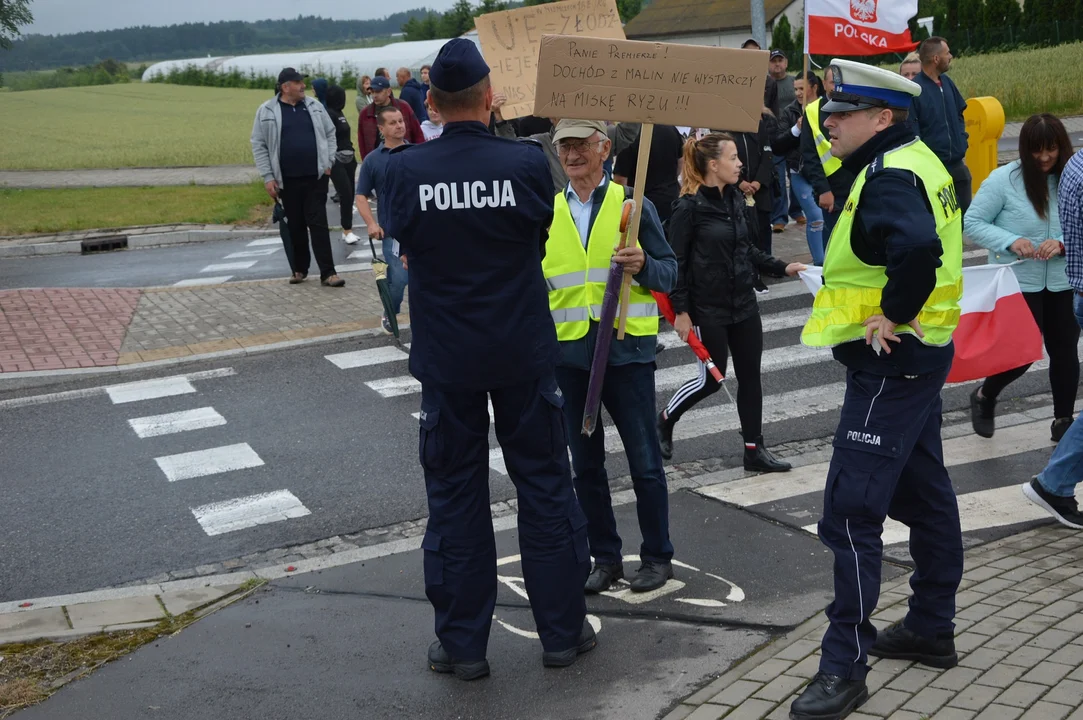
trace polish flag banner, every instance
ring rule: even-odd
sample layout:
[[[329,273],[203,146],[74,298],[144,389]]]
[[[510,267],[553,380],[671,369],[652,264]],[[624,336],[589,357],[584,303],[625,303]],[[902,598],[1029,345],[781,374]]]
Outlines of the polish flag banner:
[[[906,53],[918,46],[912,39],[907,22],[918,13],[918,0],[805,0],[805,53],[836,56],[856,56],[875,55],[893,52]]]
[[[962,268],[963,293],[960,303],[961,318],[953,336],[955,351],[953,364],[946,382],[957,383],[980,379],[1041,360],[1043,356],[1041,334],[1026,303],[1014,273],[1009,265],[982,265]],[[816,294],[822,285],[821,268],[811,267],[799,274],[811,294]]]

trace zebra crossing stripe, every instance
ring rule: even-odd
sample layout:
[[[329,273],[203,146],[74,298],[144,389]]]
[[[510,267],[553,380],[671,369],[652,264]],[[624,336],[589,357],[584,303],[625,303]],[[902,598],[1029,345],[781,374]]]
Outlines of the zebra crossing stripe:
[[[271,237],[267,238],[259,239],[251,241],[246,244],[247,247],[257,247],[273,245],[281,245],[283,240],[279,237]]]
[[[209,504],[190,509],[208,536],[214,536],[256,526],[311,515],[310,511],[288,490],[273,491]]]
[[[241,251],[236,252],[226,255],[224,259],[228,260],[235,259],[255,257],[265,257],[270,256],[280,251],[281,248],[277,247],[271,247],[269,248]]]
[[[228,422],[213,407],[204,407],[197,409],[153,416],[129,419],[128,422],[138,437],[142,439],[224,425]]]
[[[238,444],[154,458],[169,482],[173,482],[261,466],[265,463],[247,443]]]
[[[404,360],[408,360],[409,355],[398,348],[389,346],[335,354],[325,356],[326,359],[341,369],[348,369]]]
[[[191,287],[209,285],[215,285],[224,283],[233,278],[231,274],[226,276],[214,276],[198,278],[194,278],[181,280],[173,284],[173,287]]]
[[[207,265],[199,272],[203,273],[208,273],[249,269],[258,263],[257,259],[248,261],[241,261],[229,263],[222,263]]]

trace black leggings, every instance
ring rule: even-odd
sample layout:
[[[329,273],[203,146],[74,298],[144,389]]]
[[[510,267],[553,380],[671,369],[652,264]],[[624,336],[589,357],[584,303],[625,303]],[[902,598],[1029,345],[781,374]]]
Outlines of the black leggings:
[[[734,368],[739,378],[736,402],[745,443],[755,442],[762,435],[762,390],[760,372],[763,347],[762,318],[757,314],[752,317],[735,324],[723,326],[704,325],[694,328],[719,370],[725,375],[728,355],[732,355]],[[718,391],[720,387],[700,361],[698,376],[683,385],[673,396],[666,407],[666,416],[670,423],[676,423],[682,415],[700,401]]]
[[[1080,368],[1077,353],[1080,329],[1075,316],[1073,304],[1074,299],[1072,290],[1056,292],[1044,290],[1039,292],[1022,293],[1043,336],[1049,361],[1049,375],[1053,398],[1055,418],[1072,417],[1077,396]],[[1012,382],[1022,376],[1031,365],[1027,364],[1015,369],[1000,373],[985,380],[980,393],[985,397],[994,400]]]
[[[342,163],[336,160],[332,167],[331,180],[339,197],[341,228],[345,231],[352,231],[354,209],[355,185],[355,179],[357,167],[357,163],[355,159],[347,163]]]

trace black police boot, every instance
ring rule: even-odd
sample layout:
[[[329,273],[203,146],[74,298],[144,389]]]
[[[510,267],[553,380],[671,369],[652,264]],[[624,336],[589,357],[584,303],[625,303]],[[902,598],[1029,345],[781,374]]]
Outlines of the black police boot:
[[[588,652],[597,646],[597,637],[593,627],[585,620],[583,627],[574,647],[563,651],[551,652],[543,652],[543,666],[551,668],[561,668],[571,666],[580,655]]]
[[[993,437],[995,430],[995,412],[996,400],[978,396],[980,386],[970,394],[970,404],[972,425],[976,434],[985,438]]]
[[[660,443],[661,455],[666,461],[672,459],[673,445],[673,425],[667,420],[664,411],[658,414],[657,423],[657,429]]]
[[[867,701],[869,694],[865,680],[849,680],[836,675],[819,672],[803,692],[791,705],[789,716],[791,720],[841,720]]]
[[[648,560],[644,560],[636,576],[630,583],[630,587],[633,592],[647,592],[662,587],[667,580],[674,577],[672,564],[668,562],[660,562]]]
[[[1073,417],[1066,417],[1064,418],[1056,418],[1051,425],[1051,440],[1058,443],[1073,423]]]
[[[616,565],[596,564],[594,568],[588,577],[584,587],[587,594],[595,594],[607,591],[618,580],[624,578],[623,564]]]
[[[956,652],[953,637],[949,635],[939,636],[933,640],[916,634],[905,627],[901,620],[883,631],[878,632],[875,642],[869,650],[869,654],[877,657],[915,661],[928,666],[941,669],[950,669],[958,664],[958,656]]]
[[[743,462],[745,470],[760,472],[784,472],[792,469],[792,465],[778,459],[764,447],[763,438],[760,436],[755,439],[755,448],[749,448],[746,443]]]
[[[428,660],[430,669],[438,673],[454,674],[455,677],[466,681],[478,679],[490,675],[490,668],[487,660],[473,661],[456,660],[450,657],[439,641],[435,641],[428,650]]]

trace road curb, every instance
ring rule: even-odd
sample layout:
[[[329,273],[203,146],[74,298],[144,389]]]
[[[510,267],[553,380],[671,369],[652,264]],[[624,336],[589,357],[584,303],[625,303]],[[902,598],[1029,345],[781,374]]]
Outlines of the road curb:
[[[102,233],[102,237],[109,236],[125,237],[127,242],[127,249],[135,249],[212,241],[261,238],[276,234],[276,230],[272,228],[261,229],[209,230],[191,230],[141,234],[128,234],[122,229],[112,233]],[[83,254],[83,240],[60,240],[58,241],[4,246],[0,246],[0,259],[26,257],[34,257],[63,254]]]
[[[0,374],[0,390],[4,389],[4,381],[15,380],[57,378],[72,378],[123,373],[174,366],[203,361],[228,359],[253,356],[279,350],[333,343],[354,338],[373,337],[385,335],[379,327],[358,330],[315,337],[284,341],[249,347],[144,362],[89,368],[76,368],[61,370],[24,371]],[[409,328],[409,323],[399,323],[400,331]]]

